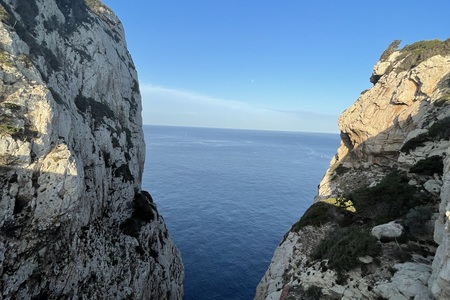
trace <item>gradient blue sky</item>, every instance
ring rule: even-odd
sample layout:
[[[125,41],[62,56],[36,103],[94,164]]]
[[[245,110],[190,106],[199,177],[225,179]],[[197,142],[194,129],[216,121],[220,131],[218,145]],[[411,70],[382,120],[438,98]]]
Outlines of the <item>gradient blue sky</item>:
[[[382,53],[393,40],[400,39],[403,46],[420,40],[435,39],[445,40],[450,37],[450,0],[402,1],[320,0],[312,1],[290,0],[275,1],[261,0],[132,0],[104,0],[103,2],[115,11],[124,25],[128,47],[138,71],[143,103],[143,119],[146,124],[321,132],[338,132],[337,117],[357,99],[361,91],[371,87],[369,80],[373,67]]]

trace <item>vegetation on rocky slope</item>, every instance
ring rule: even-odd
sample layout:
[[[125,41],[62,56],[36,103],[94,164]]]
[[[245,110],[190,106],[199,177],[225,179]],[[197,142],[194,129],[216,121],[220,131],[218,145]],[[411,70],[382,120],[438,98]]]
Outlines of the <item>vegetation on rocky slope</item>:
[[[134,237],[138,237],[142,226],[155,220],[155,217],[159,217],[156,206],[153,201],[151,196],[147,191],[143,191],[136,194],[133,200],[132,206],[133,210],[131,217],[127,218],[120,226],[120,228],[124,234]]]
[[[409,179],[406,173],[394,170],[382,179],[376,186],[360,188],[337,199],[332,198],[314,203],[292,227],[291,231],[297,232],[306,226],[313,226],[318,227],[328,223],[336,224],[335,229],[319,243],[314,252],[312,258],[316,260],[328,260],[328,267],[335,270],[341,274],[363,264],[358,258],[368,256],[376,257],[382,254],[382,247],[376,238],[370,234],[370,230],[376,225],[396,220],[404,225],[408,231],[402,241],[407,243],[410,233],[416,234],[423,233],[424,224],[431,218],[431,210],[426,206],[432,199],[429,194],[414,186],[408,184]],[[422,163],[418,163],[413,169],[413,172],[431,175],[441,167],[442,159],[430,158]],[[399,250],[402,254],[405,250]]]
[[[408,178],[405,173],[394,171],[384,177],[380,183],[373,187],[367,187],[358,189],[340,198],[333,204],[329,201],[321,201],[314,203],[292,227],[291,231],[299,231],[302,227],[310,225],[315,226],[320,226],[327,223],[332,222],[336,223],[341,226],[346,226],[357,223],[371,225],[371,226],[394,220],[403,216],[413,207],[427,202],[430,198],[417,188],[408,184]],[[435,166],[418,164],[414,171],[428,173],[432,170],[439,167],[439,161]],[[352,203],[353,210],[348,209],[348,203]]]
[[[361,226],[353,226],[349,227],[339,227],[335,230],[322,241],[314,251],[313,258],[319,260],[328,259],[328,267],[336,270],[339,272],[351,270],[362,263],[357,258],[369,255],[374,257],[380,255],[381,248],[375,237],[371,235],[368,228]]]
[[[450,39],[445,40],[447,41],[433,40],[421,41],[408,45],[401,49],[401,53],[397,60],[403,60],[399,66],[395,70],[397,73],[403,71],[408,71],[422,62],[436,55],[448,55],[450,52]]]
[[[398,48],[402,40],[394,40],[383,53],[380,58],[380,61],[387,61],[391,54],[399,50],[399,54],[387,69],[386,68],[385,75],[393,71],[397,73],[411,70],[422,62],[436,55],[450,55],[450,39],[443,41],[435,39],[431,40],[419,41],[409,45],[404,46],[402,49],[398,49]],[[373,84],[377,83],[381,76],[373,74],[370,80]]]
[[[403,71],[407,71],[413,68],[422,62],[436,55],[448,55],[450,52],[450,39],[442,41],[436,39],[432,40],[419,41],[409,45],[404,46],[400,51],[400,55],[395,60],[401,63],[395,67],[394,71],[398,73]],[[380,60],[384,60],[388,58],[398,47],[400,43],[400,40],[395,40],[381,56]]]
[[[427,132],[421,134],[411,139],[404,143],[404,144],[400,150],[402,152],[407,152],[421,146],[424,146],[425,143],[436,140],[450,140],[450,117],[448,117],[437,121],[431,125]]]
[[[442,249],[448,252],[448,236],[443,232],[449,224],[443,208],[448,206],[446,177],[448,148],[450,144],[450,65],[448,59],[450,55],[450,39],[443,41],[435,40],[418,42],[399,49],[400,41],[394,41],[382,55],[375,67],[371,80],[375,85],[370,91],[363,92],[355,104],[342,115],[339,121],[342,143],[320,185],[316,201],[293,226],[274,257],[275,261],[263,283],[272,283],[283,254],[294,249],[282,277],[283,292],[296,299],[303,297],[310,286],[321,293],[320,299],[342,298],[353,299],[395,299],[413,286],[424,295],[432,295],[437,298],[448,294],[448,289],[439,285],[443,277],[448,278],[448,258],[443,256]],[[398,282],[407,282],[408,287],[399,287]],[[272,291],[277,291],[278,286],[270,286]],[[423,278],[417,279],[417,274],[423,274]],[[383,84],[377,84],[381,78]],[[436,252],[438,244],[441,250]]]
[[[416,173],[431,176],[435,175],[433,174],[443,175],[443,157],[441,156],[435,155],[426,158],[417,162],[410,170],[411,173]]]
[[[421,204],[426,203],[429,197],[425,195],[416,187],[408,184],[409,180],[405,173],[394,171],[385,176],[379,184],[373,187],[363,188],[356,190],[345,197],[351,200],[354,204],[356,211],[353,217],[352,223],[358,222],[372,226],[388,222],[400,218],[406,214],[411,208]]]

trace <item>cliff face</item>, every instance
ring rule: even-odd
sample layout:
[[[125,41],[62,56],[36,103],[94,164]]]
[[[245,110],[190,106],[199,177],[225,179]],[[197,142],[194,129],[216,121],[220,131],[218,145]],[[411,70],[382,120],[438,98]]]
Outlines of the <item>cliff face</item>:
[[[255,299],[288,299],[292,297],[319,297],[323,299],[433,299],[448,299],[450,295],[449,269],[450,237],[448,230],[450,203],[450,40],[418,42],[398,50],[398,41],[394,42],[383,54],[374,69],[371,81],[375,86],[361,94],[358,100],[340,116],[339,121],[341,132],[341,145],[322,181],[315,202],[285,236],[284,240],[276,250],[272,262],[258,287]]]
[[[145,150],[141,121],[141,102],[136,71],[126,47],[124,33],[120,22],[111,10],[96,0],[0,0],[0,187],[2,195],[0,205],[0,299],[55,299],[59,298],[104,299],[181,299],[184,274],[179,252],[173,243],[150,195],[141,189],[141,184]]]

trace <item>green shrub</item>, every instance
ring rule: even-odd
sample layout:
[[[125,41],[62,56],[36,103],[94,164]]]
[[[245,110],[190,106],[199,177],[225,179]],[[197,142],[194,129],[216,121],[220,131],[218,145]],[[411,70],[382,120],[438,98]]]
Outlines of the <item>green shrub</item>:
[[[439,107],[443,107],[450,104],[450,93],[448,94],[445,95],[445,96],[438,99],[434,102],[434,106]]]
[[[402,40],[394,40],[382,54],[379,60],[382,61],[382,60],[386,60],[391,54],[397,50],[399,45],[400,45],[401,41]]]
[[[15,139],[19,139],[25,141],[30,141],[38,135],[38,131],[36,131],[34,127],[30,125],[25,118],[25,123],[23,127],[17,127],[18,120],[22,119],[23,121],[23,116],[17,114],[16,112],[20,110],[21,106],[11,103],[6,103],[3,105],[16,113],[15,117],[8,115],[0,115],[0,135],[9,135]]]
[[[412,53],[423,54],[424,52],[432,50],[438,48],[442,45],[443,42],[437,39],[432,39],[434,40],[429,40],[419,41],[414,43],[410,45],[406,45],[402,50],[402,52],[406,51]]]
[[[419,194],[417,188],[409,185],[406,175],[397,171],[393,171],[384,177],[379,184],[373,187],[361,188],[354,191],[345,197],[353,202],[356,212],[355,217],[365,223],[369,223],[373,225],[385,223],[391,221],[404,215],[408,212],[410,208],[414,207],[420,204],[423,196]]]
[[[450,116],[445,118],[437,121],[431,125],[427,132],[421,134],[407,141],[402,147],[399,151],[405,152],[409,152],[407,151],[417,148],[415,147],[423,146],[425,142],[437,140],[446,140],[450,139]]]
[[[396,72],[407,71],[413,68],[429,58],[436,55],[448,55],[450,52],[450,39],[444,41],[436,40],[420,41],[406,46],[400,50],[401,54],[397,59],[398,61],[403,60],[399,66],[395,70]]]
[[[369,91],[371,89],[367,89],[363,90],[360,94],[360,96],[363,95]]]
[[[361,188],[354,191],[343,197],[337,198],[330,198],[326,200],[317,202],[310,206],[299,220],[291,227],[291,231],[297,232],[302,228],[309,225],[317,227],[332,222],[336,223],[340,226],[349,226],[357,222],[365,224],[375,225],[385,223],[404,216],[411,208],[419,205],[429,200],[429,196],[421,194],[417,188],[408,184],[409,180],[404,173],[395,171],[385,176],[378,185],[371,187]]]
[[[424,146],[425,144],[429,139],[427,134],[426,133],[422,133],[415,137],[410,139],[404,143],[400,150],[401,152],[405,152],[405,153],[418,147]]]
[[[136,193],[132,204],[133,211],[131,217],[127,218],[125,221],[120,224],[120,228],[124,234],[134,237],[138,237],[141,227],[148,223],[152,222],[155,218],[159,216],[155,205],[152,198],[149,193],[145,191],[141,191]]]
[[[305,292],[305,300],[319,300],[323,298],[322,288],[319,287],[314,285],[312,285],[308,287]]]
[[[316,248],[313,254],[313,258],[319,260],[328,259],[328,264],[330,268],[339,272],[344,271],[349,271],[362,263],[357,258],[368,255],[374,257],[380,254],[381,248],[375,237],[371,235],[369,229],[362,227],[348,227],[346,228],[338,228],[324,239]]]
[[[411,209],[407,214],[404,221],[404,225],[409,229],[410,234],[414,236],[421,235],[426,233],[426,224],[431,218],[432,214],[431,210],[427,207],[422,206],[418,206]]]
[[[156,211],[156,208],[152,202],[143,193],[136,193],[133,203],[133,207],[134,211],[133,212],[132,217],[139,219],[146,222],[150,222],[154,220],[155,219],[155,215],[154,211]]]
[[[13,135],[18,133],[20,130],[20,128],[18,128],[10,124],[0,124],[0,135],[5,135],[5,134],[9,135]]]
[[[410,170],[411,173],[415,173],[432,176],[436,173],[442,176],[443,174],[443,157],[436,155],[434,156],[428,157],[425,159],[418,161]]]
[[[450,137],[450,116],[445,118],[437,121],[429,128],[428,133],[430,139],[438,140],[442,140],[443,139],[448,140]]]
[[[292,226],[291,231],[298,232],[302,228],[309,225],[317,227],[325,224],[330,222],[343,223],[343,221],[349,218],[353,213],[345,209],[332,204],[321,201],[315,203],[308,208],[300,219]]]
[[[412,256],[408,248],[409,247],[405,247],[399,246],[387,250],[385,253],[387,256],[392,258],[396,260],[401,263],[408,262],[406,261],[411,261]]]
[[[330,222],[330,217],[329,219],[328,211],[331,207],[331,205],[322,202],[318,202],[313,204],[308,208],[300,219],[292,226],[291,231],[298,232],[302,228],[309,225],[316,226],[316,227]]]
[[[450,92],[447,91],[447,92],[442,95],[437,101],[450,101]]]

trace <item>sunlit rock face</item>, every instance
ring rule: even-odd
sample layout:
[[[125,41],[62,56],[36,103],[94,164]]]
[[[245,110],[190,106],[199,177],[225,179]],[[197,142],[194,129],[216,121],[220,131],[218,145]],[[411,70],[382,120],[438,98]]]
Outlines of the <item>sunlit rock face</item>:
[[[150,195],[140,189],[145,153],[141,119],[141,101],[136,71],[126,46],[122,25],[111,10],[98,1],[69,0],[2,0],[0,5],[0,184],[2,195],[0,202],[0,258],[1,294],[4,299],[58,299],[62,298],[85,299],[181,299],[184,274],[179,252],[173,243]]]
[[[416,42],[399,50],[396,41],[385,51],[374,68],[371,80],[373,87],[361,93],[360,98],[340,115],[341,144],[320,184],[314,204],[294,226],[275,252],[274,258],[257,289],[256,299],[292,299],[288,297],[310,297],[320,295],[321,299],[404,299],[415,295],[416,299],[450,299],[450,235],[448,230],[450,215],[450,40]],[[365,229],[356,239],[361,242],[371,235],[376,239],[377,254],[356,256],[356,267],[333,268],[336,258],[320,254],[317,249],[336,232],[353,232],[354,228]],[[397,187],[411,193],[411,200],[406,199],[399,205],[383,202],[389,195],[381,190],[390,188],[387,178],[401,178]],[[380,229],[391,226],[399,229],[395,235],[380,234]],[[318,232],[313,243],[309,239],[311,227]],[[303,250],[304,244],[316,244],[316,250]],[[357,202],[359,196],[370,193],[365,203]],[[322,233],[330,226],[334,227],[329,236]],[[344,212],[348,207],[346,203],[351,203],[353,213]],[[327,209],[324,204],[332,203],[335,207]],[[377,193],[384,195],[377,199]],[[322,242],[317,241],[322,234]],[[355,202],[346,202],[349,198]],[[285,249],[296,249],[289,252]]]

